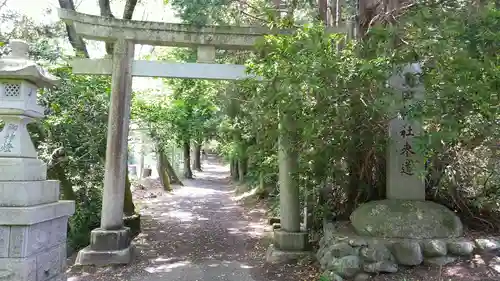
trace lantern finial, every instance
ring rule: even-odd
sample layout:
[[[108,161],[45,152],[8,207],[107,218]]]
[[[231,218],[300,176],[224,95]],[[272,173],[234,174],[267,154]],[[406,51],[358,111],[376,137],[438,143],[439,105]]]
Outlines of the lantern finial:
[[[28,52],[29,48],[28,44],[24,41],[22,40],[14,39],[9,41],[9,46],[11,47],[12,51],[9,57],[22,58],[28,58]]]

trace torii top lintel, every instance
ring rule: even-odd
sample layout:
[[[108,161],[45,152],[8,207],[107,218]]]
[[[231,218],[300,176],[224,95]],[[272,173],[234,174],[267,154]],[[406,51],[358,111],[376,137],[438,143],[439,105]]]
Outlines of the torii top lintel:
[[[103,17],[80,13],[65,9],[58,9],[59,16],[63,21],[73,24],[77,33],[83,37],[88,39],[112,42],[121,39],[130,40],[138,44],[144,44],[162,46],[189,47],[204,45],[215,46],[221,49],[252,49],[258,39],[267,34],[284,34],[291,33],[291,30],[272,30],[264,27],[256,26],[196,26],[184,24],[142,21],[127,20]],[[330,33],[342,32],[341,28],[330,27],[328,31]]]

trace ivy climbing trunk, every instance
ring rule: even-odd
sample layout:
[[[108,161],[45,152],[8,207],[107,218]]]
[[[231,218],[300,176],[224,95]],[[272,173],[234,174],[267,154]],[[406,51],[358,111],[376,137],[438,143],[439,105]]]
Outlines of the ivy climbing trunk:
[[[184,178],[188,179],[192,179],[193,178],[193,174],[190,165],[190,144],[189,139],[188,141],[184,141],[183,146],[183,150],[184,150],[183,154],[184,160]]]
[[[194,152],[193,165],[193,169],[197,170],[198,171],[202,171],[201,166],[201,151],[202,147],[201,142],[197,142],[194,147]]]

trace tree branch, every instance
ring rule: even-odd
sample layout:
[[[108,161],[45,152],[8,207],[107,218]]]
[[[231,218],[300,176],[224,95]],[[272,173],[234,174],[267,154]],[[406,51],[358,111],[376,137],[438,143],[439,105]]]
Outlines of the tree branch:
[[[138,0],[127,0],[125,4],[123,15],[123,19],[130,20],[132,19],[133,13],[138,2]],[[110,0],[99,0],[99,4],[100,12],[101,16],[111,18],[115,18],[115,17],[112,13],[110,5]],[[113,54],[113,43],[106,42],[105,46],[106,50],[106,54],[111,55]]]
[[[65,23],[67,35],[70,42],[70,43],[74,49],[77,54],[81,54],[87,58],[89,58],[89,54],[85,43],[82,38],[82,37],[77,34],[75,29],[72,24]],[[70,10],[75,11],[75,6],[73,0],[58,0],[61,8]]]
[[[138,0],[127,0],[125,6],[123,14],[123,19],[131,20],[133,15],[133,13],[138,2]]]
[[[0,2],[0,10],[4,8],[6,6],[7,0],[4,0]]]

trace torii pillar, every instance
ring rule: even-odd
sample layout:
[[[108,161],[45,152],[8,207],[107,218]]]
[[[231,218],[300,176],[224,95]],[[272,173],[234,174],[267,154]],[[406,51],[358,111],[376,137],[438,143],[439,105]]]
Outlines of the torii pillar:
[[[130,109],[132,90],[132,65],[135,44],[131,41],[125,40],[116,40],[114,46],[111,89],[111,100],[108,119],[107,148],[106,152],[102,210],[100,227],[91,232],[91,244],[79,252],[75,264],[82,265],[96,265],[127,264],[131,261],[133,249],[131,242],[130,229],[124,226],[123,219],[123,212],[127,163],[127,153],[130,118]]]

